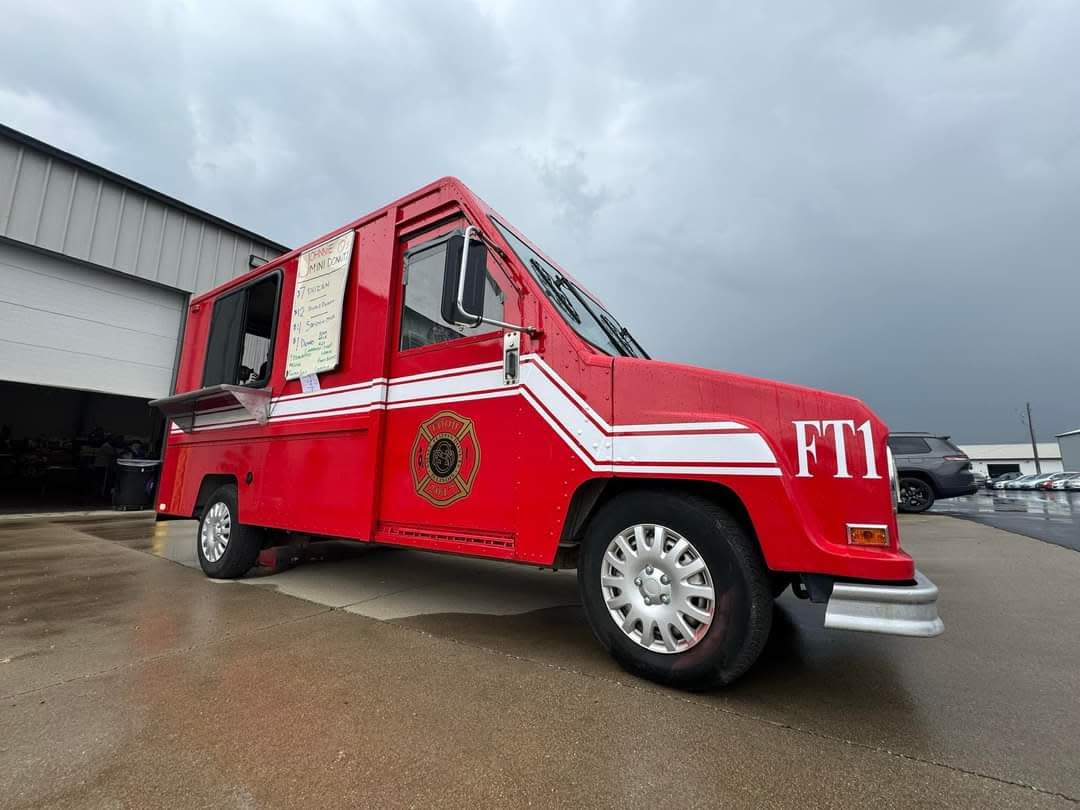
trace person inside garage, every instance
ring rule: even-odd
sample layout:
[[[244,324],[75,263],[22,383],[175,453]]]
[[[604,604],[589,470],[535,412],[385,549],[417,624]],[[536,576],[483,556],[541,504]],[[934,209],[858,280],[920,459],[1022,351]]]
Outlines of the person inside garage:
[[[95,481],[94,494],[99,497],[104,497],[108,495],[112,464],[117,455],[117,451],[113,445],[111,437],[107,437],[102,434],[99,443],[96,448],[93,463],[94,483]],[[97,436],[93,436],[90,444],[95,444]]]

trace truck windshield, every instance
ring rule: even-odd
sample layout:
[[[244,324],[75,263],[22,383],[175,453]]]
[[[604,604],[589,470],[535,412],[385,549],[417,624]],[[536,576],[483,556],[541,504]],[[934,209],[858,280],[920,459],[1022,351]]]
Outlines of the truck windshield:
[[[606,354],[645,358],[650,357],[628,330],[624,327],[594,299],[579,288],[541,255],[492,216],[492,221],[558,312],[574,331],[591,345]]]

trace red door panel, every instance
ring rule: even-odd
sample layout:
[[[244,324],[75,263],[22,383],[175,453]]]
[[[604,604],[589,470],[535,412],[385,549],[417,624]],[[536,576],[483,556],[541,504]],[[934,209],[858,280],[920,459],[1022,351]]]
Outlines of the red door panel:
[[[376,540],[503,558],[513,556],[515,545],[516,464],[519,456],[522,401],[515,387],[504,385],[502,375],[502,330],[484,327],[479,335],[467,330],[460,337],[442,323],[438,313],[438,287],[441,283],[442,265],[439,238],[464,227],[462,218],[400,241],[390,303],[394,309]],[[503,297],[502,317],[511,321],[519,320],[520,305],[515,291],[494,260],[489,260],[489,272]]]

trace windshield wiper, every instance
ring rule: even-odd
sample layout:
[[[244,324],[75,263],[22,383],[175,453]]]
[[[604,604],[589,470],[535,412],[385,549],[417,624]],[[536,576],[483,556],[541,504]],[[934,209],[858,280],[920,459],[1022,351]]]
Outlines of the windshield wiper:
[[[549,295],[561,305],[567,313],[578,325],[582,322],[580,317],[567,295],[558,287],[568,283],[561,277],[553,281],[551,274],[534,258],[530,258],[530,264],[540,279]]]
[[[598,316],[599,321],[614,342],[618,345],[625,355],[633,357],[636,353],[631,343],[627,338],[628,332],[622,327],[614,323],[605,313],[601,312]]]
[[[641,358],[646,359],[651,359],[651,358],[638,341],[633,336],[626,327],[620,327],[620,334],[630,342],[633,344]]]
[[[597,323],[607,336],[613,348],[624,356],[635,356],[634,350],[624,339],[620,334],[620,327],[613,323],[611,319],[604,314],[603,310],[593,306],[587,296],[571,282],[564,277],[560,277],[557,283],[568,288]]]
[[[616,323],[601,310],[593,307],[587,297],[569,280],[560,274],[552,273],[535,258],[530,258],[529,263],[548,296],[564,310],[576,323],[581,324],[582,319],[564,290],[569,290],[608,337],[612,347],[621,355],[631,357],[640,356],[649,357],[627,330]]]

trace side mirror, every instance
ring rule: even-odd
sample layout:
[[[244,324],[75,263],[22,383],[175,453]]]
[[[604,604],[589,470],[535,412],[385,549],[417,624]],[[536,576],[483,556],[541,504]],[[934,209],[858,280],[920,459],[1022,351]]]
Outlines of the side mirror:
[[[478,327],[483,321],[484,304],[486,289],[487,246],[482,241],[469,238],[473,229],[472,225],[462,234],[456,234],[448,240],[444,268],[441,307],[441,318],[448,323]]]

